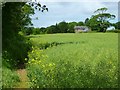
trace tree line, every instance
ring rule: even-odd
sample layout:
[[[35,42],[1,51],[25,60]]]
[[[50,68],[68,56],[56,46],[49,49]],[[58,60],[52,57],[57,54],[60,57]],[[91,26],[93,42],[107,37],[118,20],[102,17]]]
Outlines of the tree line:
[[[106,32],[107,28],[111,26],[114,26],[117,32],[120,32],[120,31],[116,29],[120,29],[120,22],[114,23],[112,23],[109,21],[115,19],[116,16],[106,12],[108,9],[104,7],[102,8],[100,8],[93,12],[96,13],[89,18],[86,18],[84,22],[80,21],[81,22],[67,22],[63,21],[57,24],[56,22],[56,25],[52,25],[45,28],[44,27],[40,28],[35,28],[33,27],[25,28],[23,32],[25,35],[35,34],[33,35],[40,34],[46,34],[61,33],[74,33],[74,26],[86,26],[90,28],[92,30],[90,31],[102,32]]]
[[[48,27],[44,28],[46,27],[36,28],[32,27],[28,27],[24,28],[24,29],[21,33],[25,35],[29,35],[34,34],[32,35],[41,34],[47,34],[62,33],[75,33],[74,26],[87,26],[91,29],[91,33],[92,31],[101,32],[106,32],[106,29],[111,26],[114,26],[115,28],[115,30],[111,30],[109,31],[115,32],[119,32],[120,30],[120,22],[114,23],[109,23],[109,22],[105,24],[104,24],[106,28],[104,30],[103,28],[99,26],[99,23],[97,26],[97,22],[95,25],[94,21],[91,21],[91,18],[89,21],[88,17],[85,21],[85,22],[80,21],[82,22],[67,22],[63,21],[57,24],[56,22],[56,25],[52,25]]]

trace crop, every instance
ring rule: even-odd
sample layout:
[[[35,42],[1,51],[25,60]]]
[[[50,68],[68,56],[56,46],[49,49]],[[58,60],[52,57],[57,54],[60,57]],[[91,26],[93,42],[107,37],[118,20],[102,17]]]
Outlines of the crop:
[[[117,34],[113,33],[83,33],[79,34],[56,34],[50,35],[52,34],[46,35],[32,36],[31,39],[33,46],[32,52],[29,52],[29,60],[27,70],[28,68],[28,76],[31,82],[31,89],[32,87],[41,88],[70,88],[68,87],[75,88],[113,88],[118,87],[118,47]],[[41,44],[44,46],[49,45],[45,48],[41,48]]]

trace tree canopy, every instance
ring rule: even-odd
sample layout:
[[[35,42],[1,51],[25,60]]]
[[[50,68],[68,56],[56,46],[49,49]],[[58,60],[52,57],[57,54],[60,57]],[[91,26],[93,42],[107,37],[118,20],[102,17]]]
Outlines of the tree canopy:
[[[105,12],[109,9],[105,8],[101,8],[97,9],[94,13],[98,13],[94,15],[89,19],[91,20],[87,20],[87,21],[86,25],[92,28],[92,30],[96,30],[102,32],[106,32],[106,29],[110,26],[111,26],[110,20],[115,18],[115,15],[109,14],[111,13],[107,13]]]

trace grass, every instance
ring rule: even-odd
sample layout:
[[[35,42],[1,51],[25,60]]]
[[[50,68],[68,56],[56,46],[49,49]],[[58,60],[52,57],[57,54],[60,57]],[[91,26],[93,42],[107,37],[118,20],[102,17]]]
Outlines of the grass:
[[[33,46],[33,51],[28,54],[29,60],[27,70],[28,68],[28,76],[31,82],[32,82],[31,87],[44,88],[42,87],[62,88],[74,87],[84,88],[82,87],[89,88],[100,88],[98,87],[105,88],[114,88],[118,86],[117,79],[117,75],[118,52],[118,34],[114,33],[82,33],[78,34],[56,34],[36,35],[30,35]],[[47,46],[45,49],[41,50],[41,45],[42,47]]]
[[[2,66],[3,64],[2,69],[2,86],[3,90],[5,88],[12,88],[17,86],[20,81],[20,80],[16,72],[14,71],[16,70],[11,70],[9,64],[5,61],[3,60]]]

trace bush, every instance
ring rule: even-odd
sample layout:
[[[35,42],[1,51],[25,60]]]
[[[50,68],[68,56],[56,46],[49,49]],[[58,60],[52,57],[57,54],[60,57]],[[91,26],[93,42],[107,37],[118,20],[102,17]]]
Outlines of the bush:
[[[119,33],[120,33],[120,30],[107,30],[107,32]]]
[[[115,30],[114,32],[116,33],[120,33],[120,30]]]
[[[15,37],[11,39],[7,41],[6,40],[6,44],[9,46],[3,45],[5,46],[2,46],[7,48],[3,48],[3,57],[4,59],[8,59],[9,60],[9,64],[13,65],[14,66],[18,66],[16,65],[22,64],[26,62],[24,59],[27,57],[28,53],[29,49],[30,51],[31,46],[30,41],[29,43],[28,39],[24,39],[24,37]]]

